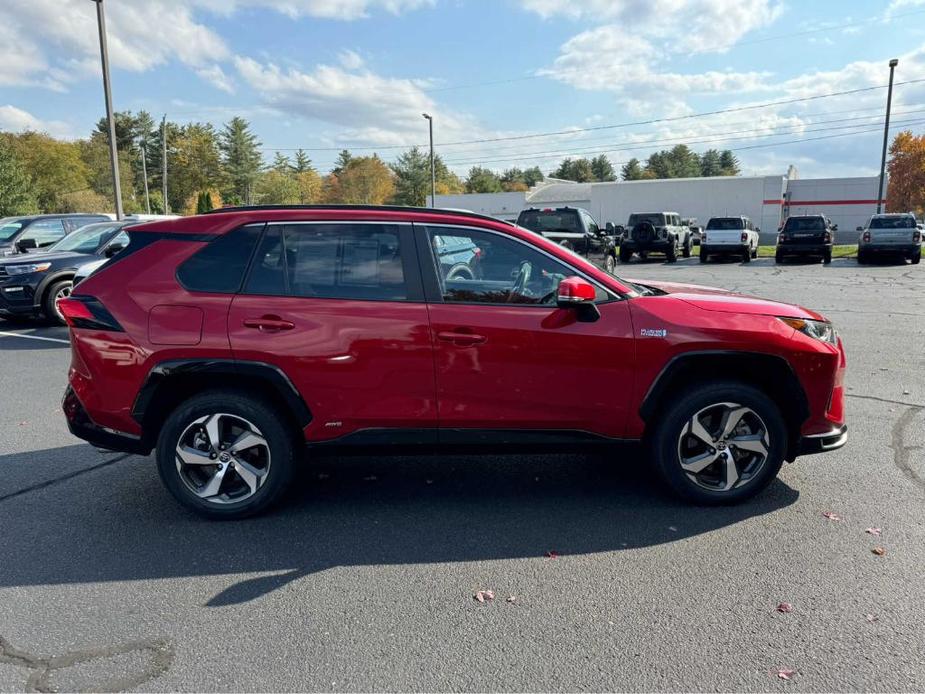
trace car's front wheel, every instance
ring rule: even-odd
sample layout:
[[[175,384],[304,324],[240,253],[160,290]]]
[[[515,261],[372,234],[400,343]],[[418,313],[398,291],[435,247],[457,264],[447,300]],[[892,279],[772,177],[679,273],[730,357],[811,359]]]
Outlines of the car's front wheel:
[[[72,289],[72,281],[68,280],[64,280],[55,283],[47,290],[44,301],[43,310],[47,319],[61,325],[65,324],[65,320],[57,306],[57,302],[62,299],[69,297]]]
[[[913,254],[910,259],[912,264],[915,265],[915,264],[919,264],[921,260],[921,251],[920,251],[913,253]]]
[[[754,387],[739,382],[720,382],[691,388],[674,401],[661,416],[650,438],[651,450],[658,473],[672,491],[690,501],[701,504],[719,504],[739,502],[754,496],[770,483],[780,470],[787,449],[787,429],[779,408],[769,397]]]
[[[159,435],[156,452],[159,474],[166,487],[181,504],[200,515],[215,519],[236,519],[260,513],[282,497],[293,477],[296,461],[296,436],[276,408],[263,399],[233,390],[215,390],[199,394],[182,403],[169,415]]]

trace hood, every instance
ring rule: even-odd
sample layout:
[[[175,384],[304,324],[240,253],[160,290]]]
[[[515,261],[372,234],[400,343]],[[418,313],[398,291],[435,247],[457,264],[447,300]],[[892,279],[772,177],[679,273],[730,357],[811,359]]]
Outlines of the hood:
[[[629,280],[631,282],[654,288],[696,307],[704,310],[729,313],[779,316],[816,320],[827,320],[824,316],[812,310],[796,305],[751,296],[728,291],[720,288],[678,283]]]
[[[73,259],[78,260],[87,260],[95,257],[91,254],[86,254],[67,251],[54,253],[44,252],[24,253],[4,258],[0,258],[0,265],[37,263],[57,261]]]

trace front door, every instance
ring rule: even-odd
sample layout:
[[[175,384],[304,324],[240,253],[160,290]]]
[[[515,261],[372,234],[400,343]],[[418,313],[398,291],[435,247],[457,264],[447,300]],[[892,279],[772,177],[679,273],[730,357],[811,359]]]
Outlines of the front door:
[[[576,273],[574,269],[519,240],[497,232],[449,226],[417,226],[425,283],[431,282],[435,300],[428,304],[435,347],[438,409],[441,433],[460,429],[523,430],[572,430],[619,438],[623,434],[633,382],[634,341],[627,302],[599,288],[600,321],[579,323],[575,311],[556,308],[556,291],[559,280]],[[436,262],[441,247],[474,247],[471,272],[448,275],[445,263]]]
[[[242,293],[234,297],[228,319],[230,343],[236,359],[266,362],[279,367],[293,381],[312,413],[312,421],[305,433],[309,440],[322,441],[373,428],[432,429],[436,427],[435,387],[431,338],[410,224],[324,222],[269,224],[260,243]]]

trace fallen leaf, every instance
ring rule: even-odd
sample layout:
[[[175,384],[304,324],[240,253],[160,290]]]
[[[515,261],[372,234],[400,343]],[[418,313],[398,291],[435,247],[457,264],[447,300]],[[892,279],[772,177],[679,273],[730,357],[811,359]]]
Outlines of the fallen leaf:
[[[866,621],[869,623],[873,623],[877,621],[878,621],[879,617],[877,615],[871,614],[867,614],[866,617]]]
[[[842,519],[837,513],[829,511],[825,511],[822,515],[826,518],[833,521],[841,521]]]
[[[474,595],[474,599],[481,603],[493,600],[495,596],[492,590],[480,590]]]
[[[782,602],[776,608],[778,612],[785,613],[790,613],[793,611],[793,607],[791,603],[786,602]]]
[[[552,559],[557,559],[559,556],[558,552],[550,550],[545,553],[545,557]]]
[[[876,547],[875,547],[871,550],[874,554],[878,556],[882,556],[886,554],[886,552],[885,548],[878,546]]]
[[[506,602],[511,603],[515,603],[517,598],[513,595],[511,595],[507,597]]]
[[[873,528],[867,528],[865,531],[866,533],[877,537],[881,536],[881,528],[875,528],[871,527]]]
[[[789,680],[796,674],[796,670],[786,669],[781,668],[776,671],[777,678],[784,680]]]

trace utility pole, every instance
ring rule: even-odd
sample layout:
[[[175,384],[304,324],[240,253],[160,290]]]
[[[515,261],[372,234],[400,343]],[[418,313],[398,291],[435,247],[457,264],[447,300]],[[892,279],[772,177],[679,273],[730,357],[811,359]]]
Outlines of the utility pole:
[[[895,67],[898,65],[898,59],[893,59],[888,62],[890,70],[887,102],[885,122],[883,143],[881,164],[878,193],[877,202],[877,213],[880,214],[882,210],[883,191],[884,185],[886,161],[891,110],[891,106]]]
[[[435,196],[436,192],[435,177],[435,161],[433,135],[433,117],[425,112],[421,115],[428,121],[429,125],[430,153],[431,186],[431,208],[435,208]]]
[[[101,56],[104,92],[110,143],[110,155],[113,180],[113,189],[116,217],[118,221],[123,219],[123,212],[115,126],[112,103],[107,41],[106,34],[103,0],[92,0],[96,5]]]
[[[169,208],[167,194],[167,140],[166,113],[162,120],[162,190],[164,214],[169,214]]]
[[[148,180],[146,169],[146,138],[147,134],[146,132],[142,139],[141,146],[141,156],[144,184],[144,189],[146,205],[146,210],[147,214],[151,214]]]

